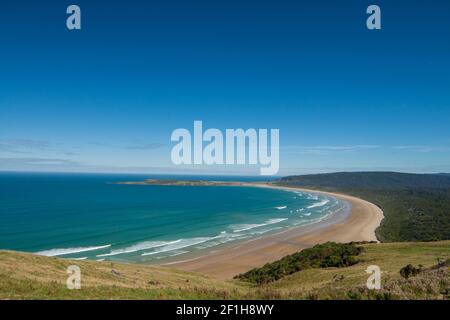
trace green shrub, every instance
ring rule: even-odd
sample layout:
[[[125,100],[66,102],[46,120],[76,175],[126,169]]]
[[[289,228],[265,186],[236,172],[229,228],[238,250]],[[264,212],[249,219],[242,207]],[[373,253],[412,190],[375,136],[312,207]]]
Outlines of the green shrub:
[[[236,278],[258,284],[262,284],[278,280],[285,276],[292,274],[299,271],[311,268],[344,267],[358,263],[356,256],[360,254],[363,249],[353,244],[340,244],[330,242],[321,244],[287,256],[277,261],[267,264],[260,268],[253,269],[243,274],[236,276]]]
[[[403,278],[407,279],[410,277],[416,276],[416,275],[420,273],[422,269],[420,268],[415,268],[413,265],[409,264],[408,265],[404,267],[400,270],[400,274]]]

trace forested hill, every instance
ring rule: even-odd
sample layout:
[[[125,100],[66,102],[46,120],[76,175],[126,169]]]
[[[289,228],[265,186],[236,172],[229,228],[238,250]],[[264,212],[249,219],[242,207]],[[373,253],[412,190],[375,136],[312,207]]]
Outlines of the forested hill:
[[[336,191],[356,196],[367,200],[377,205],[383,210],[385,217],[381,225],[376,231],[378,239],[385,242],[398,241],[428,241],[450,239],[450,174],[414,174],[390,172],[342,172],[335,173],[284,177],[274,182],[276,185],[295,186],[328,191]]]
[[[391,188],[395,189],[402,188],[421,188],[444,189],[450,189],[450,174],[415,174],[391,172],[337,172],[339,173],[318,174],[312,175],[290,176],[282,178],[278,181],[285,183],[293,184],[301,186],[306,186],[336,188],[380,188],[384,189]]]

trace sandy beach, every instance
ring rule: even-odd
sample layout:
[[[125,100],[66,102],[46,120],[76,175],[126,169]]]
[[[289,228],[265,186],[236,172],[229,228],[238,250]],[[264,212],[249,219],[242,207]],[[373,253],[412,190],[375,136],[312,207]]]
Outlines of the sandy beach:
[[[374,204],[358,198],[342,194],[325,192],[300,188],[293,188],[259,184],[255,184],[254,187],[275,188],[290,190],[297,190],[328,195],[347,202],[352,206],[348,213],[338,213],[323,221],[311,225],[301,226],[276,234],[266,236],[236,245],[189,260],[176,262],[168,264],[169,267],[205,274],[220,279],[228,279],[238,274],[263,265],[268,262],[274,261],[284,256],[315,245],[329,241],[341,242],[362,241],[377,241],[375,231],[383,218],[383,211]]]

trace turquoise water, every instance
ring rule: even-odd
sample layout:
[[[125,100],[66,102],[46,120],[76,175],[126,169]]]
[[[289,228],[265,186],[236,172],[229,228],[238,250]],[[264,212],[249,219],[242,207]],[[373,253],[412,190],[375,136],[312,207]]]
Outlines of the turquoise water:
[[[280,231],[295,226],[314,222],[323,219],[332,212],[343,208],[344,204],[333,198],[298,192],[252,187],[192,187],[121,185],[112,183],[119,181],[139,181],[152,176],[49,174],[0,173],[0,248],[38,253],[43,255],[67,258],[158,263],[175,256],[181,259],[190,254]],[[213,180],[246,180],[242,178],[208,177]]]

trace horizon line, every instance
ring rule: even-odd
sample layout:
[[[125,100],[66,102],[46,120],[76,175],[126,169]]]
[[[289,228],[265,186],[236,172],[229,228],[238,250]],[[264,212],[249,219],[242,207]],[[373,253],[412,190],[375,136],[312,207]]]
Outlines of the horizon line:
[[[262,179],[268,178],[267,179],[284,177],[291,176],[317,175],[324,174],[347,173],[396,173],[405,174],[428,175],[433,175],[450,174],[450,172],[420,172],[422,173],[415,172],[384,170],[359,170],[351,171],[347,170],[337,171],[306,173],[294,173],[282,175],[266,176],[255,174],[235,174],[225,173],[221,174],[215,173],[160,173],[150,172],[146,173],[132,172],[121,172],[99,171],[95,172],[91,171],[46,171],[24,170],[0,170],[0,173],[20,173],[43,174],[108,174],[115,175],[113,174],[122,175],[158,175],[165,176],[163,175],[184,176],[218,176],[241,177],[258,177]]]

